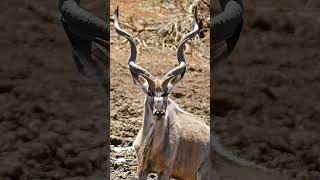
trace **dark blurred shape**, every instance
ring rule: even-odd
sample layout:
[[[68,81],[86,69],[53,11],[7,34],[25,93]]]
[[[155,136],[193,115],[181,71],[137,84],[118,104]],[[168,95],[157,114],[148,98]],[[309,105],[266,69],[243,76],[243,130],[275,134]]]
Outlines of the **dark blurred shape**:
[[[221,13],[213,17],[211,21],[211,53],[211,57],[215,65],[222,60],[227,58],[230,54],[234,48],[239,38],[243,23],[243,6],[241,0],[219,0],[222,9]]]
[[[87,77],[95,80],[102,83],[104,87],[108,87],[107,78],[108,80],[107,63],[107,58],[92,58],[93,54],[102,53],[109,58],[109,51],[107,51],[109,44],[109,24],[104,20],[98,17],[83,9],[79,5],[81,0],[59,0],[58,8],[61,14],[60,19],[61,22],[67,35],[72,48],[72,52],[73,58],[78,69],[80,73]],[[102,65],[98,66],[102,63]],[[101,52],[94,52],[99,51]]]

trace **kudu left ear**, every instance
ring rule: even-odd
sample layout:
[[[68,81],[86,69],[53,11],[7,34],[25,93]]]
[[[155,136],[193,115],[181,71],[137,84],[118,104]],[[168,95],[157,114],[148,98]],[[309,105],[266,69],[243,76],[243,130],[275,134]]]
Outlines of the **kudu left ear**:
[[[179,75],[174,75],[167,77],[164,79],[163,80],[161,86],[164,92],[169,93],[171,93],[175,85],[182,79],[182,75],[178,74]]]

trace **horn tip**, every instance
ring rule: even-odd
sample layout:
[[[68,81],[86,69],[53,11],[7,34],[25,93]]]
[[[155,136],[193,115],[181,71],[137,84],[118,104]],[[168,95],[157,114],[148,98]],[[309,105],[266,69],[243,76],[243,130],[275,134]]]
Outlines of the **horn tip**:
[[[114,13],[118,18],[119,15],[119,6],[117,4],[117,6]]]
[[[195,6],[194,14],[196,21],[198,20],[197,13],[198,15],[197,10],[197,6]]]

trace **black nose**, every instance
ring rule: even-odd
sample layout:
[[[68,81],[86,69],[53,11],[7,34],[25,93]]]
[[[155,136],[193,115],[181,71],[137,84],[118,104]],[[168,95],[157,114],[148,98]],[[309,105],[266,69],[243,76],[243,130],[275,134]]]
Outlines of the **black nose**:
[[[165,114],[165,112],[161,111],[155,111],[153,114],[154,116],[159,117],[163,117]]]

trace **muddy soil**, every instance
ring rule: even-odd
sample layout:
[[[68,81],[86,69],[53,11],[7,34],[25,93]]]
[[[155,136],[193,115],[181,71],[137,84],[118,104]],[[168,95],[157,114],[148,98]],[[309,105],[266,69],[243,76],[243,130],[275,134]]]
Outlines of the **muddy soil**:
[[[106,119],[107,115],[105,111],[106,101],[102,87],[91,81],[80,76],[71,57],[71,52],[61,25],[58,19],[57,1],[36,1],[13,0],[0,2],[0,7],[2,14],[0,18],[0,47],[1,51],[0,80],[0,179],[7,180],[18,179],[22,180],[39,179],[45,180],[62,179],[103,179],[107,173],[106,168],[107,157],[106,148]],[[104,12],[102,1],[81,1],[90,11],[102,16]]]

